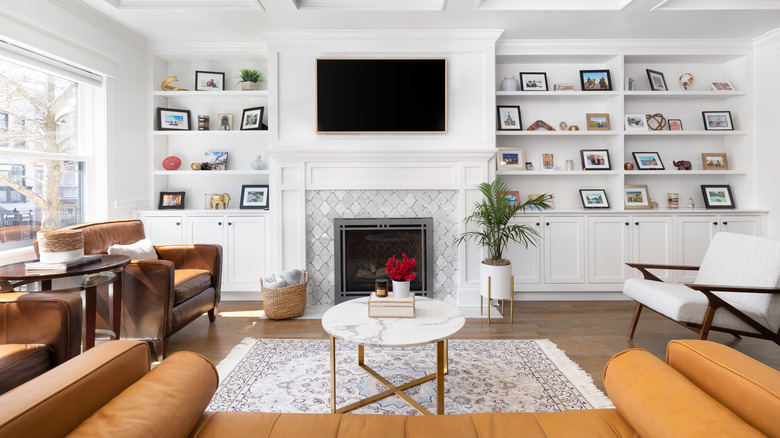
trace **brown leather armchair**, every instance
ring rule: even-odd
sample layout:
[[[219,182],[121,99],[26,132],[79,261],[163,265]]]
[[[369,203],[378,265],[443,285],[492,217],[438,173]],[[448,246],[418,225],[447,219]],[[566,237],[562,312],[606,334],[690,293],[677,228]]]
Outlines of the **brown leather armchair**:
[[[82,300],[78,294],[32,293],[1,293],[0,298],[0,336],[4,344],[0,344],[0,394],[4,393],[79,354],[81,348]]]
[[[125,339],[137,339],[151,342],[158,361],[165,356],[169,337],[207,311],[211,322],[215,321],[220,298],[222,265],[222,246],[209,244],[154,246],[160,260],[134,260],[124,269],[123,292],[123,305],[121,337]],[[63,230],[82,230],[84,234],[84,254],[106,254],[109,246],[116,244],[125,245],[134,243],[146,237],[141,220],[117,220],[79,224],[63,228]]]

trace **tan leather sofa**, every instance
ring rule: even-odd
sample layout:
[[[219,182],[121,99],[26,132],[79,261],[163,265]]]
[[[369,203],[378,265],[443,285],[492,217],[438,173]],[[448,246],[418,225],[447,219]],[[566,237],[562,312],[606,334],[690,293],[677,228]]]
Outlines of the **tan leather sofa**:
[[[431,437],[463,438],[516,437],[780,437],[780,373],[725,346],[707,341],[670,341],[665,362],[642,350],[628,350],[613,357],[605,368],[605,386],[616,407],[612,409],[542,413],[469,414],[436,416],[398,416],[359,414],[280,414],[272,413],[204,412],[218,384],[218,376],[212,364],[196,353],[175,353],[149,372],[148,345],[131,341],[113,341],[101,345],[0,397],[0,437],[32,436],[41,438],[66,436],[79,437],[320,437],[337,438],[396,437],[400,438]]]
[[[0,363],[0,395],[5,392],[37,376],[79,354],[81,346],[82,301],[79,295],[44,293],[1,293],[0,298]]]
[[[155,355],[159,361],[165,356],[169,337],[207,311],[211,322],[215,321],[220,300],[222,267],[222,249],[220,245],[204,244],[154,246],[160,260],[134,260],[124,269],[123,292],[123,309],[121,331],[121,338],[145,340],[152,343]],[[84,254],[106,254],[110,245],[128,245],[145,238],[143,223],[138,220],[117,220],[111,221],[85,223],[62,228],[64,230],[82,230],[84,235]]]

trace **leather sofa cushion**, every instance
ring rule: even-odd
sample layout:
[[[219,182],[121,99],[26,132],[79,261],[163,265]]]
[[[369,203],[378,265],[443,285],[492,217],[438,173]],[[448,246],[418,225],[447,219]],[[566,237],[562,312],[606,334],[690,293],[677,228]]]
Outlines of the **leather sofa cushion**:
[[[41,374],[47,371],[51,368],[51,358],[49,350],[45,344],[0,344],[0,394],[4,393]]]
[[[176,269],[174,272],[174,305],[177,305],[191,298],[211,286],[212,279],[209,271],[202,269]]]

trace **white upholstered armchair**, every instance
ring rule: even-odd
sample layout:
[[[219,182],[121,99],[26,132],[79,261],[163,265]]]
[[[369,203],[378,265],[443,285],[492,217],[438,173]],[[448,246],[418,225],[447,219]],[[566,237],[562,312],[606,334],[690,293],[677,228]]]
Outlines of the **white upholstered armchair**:
[[[769,339],[780,345],[780,240],[730,233],[718,233],[713,238],[700,267],[627,263],[642,272],[644,279],[630,279],[625,282],[623,293],[638,302],[627,336],[633,337],[642,308],[647,307],[698,333],[700,339],[706,339],[710,330],[727,332],[737,336],[741,335]],[[699,270],[693,284],[664,283],[648,270],[655,269]]]

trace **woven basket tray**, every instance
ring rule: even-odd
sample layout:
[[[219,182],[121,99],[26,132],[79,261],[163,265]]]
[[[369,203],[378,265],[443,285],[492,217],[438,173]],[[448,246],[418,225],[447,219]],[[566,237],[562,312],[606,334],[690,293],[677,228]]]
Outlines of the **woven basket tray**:
[[[303,283],[296,285],[275,289],[263,287],[263,282],[262,278],[260,279],[261,289],[263,300],[263,308],[267,317],[270,319],[277,320],[293,318],[303,315],[306,305],[306,295],[308,280],[308,273],[305,273],[305,278]]]

